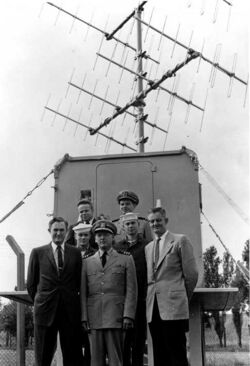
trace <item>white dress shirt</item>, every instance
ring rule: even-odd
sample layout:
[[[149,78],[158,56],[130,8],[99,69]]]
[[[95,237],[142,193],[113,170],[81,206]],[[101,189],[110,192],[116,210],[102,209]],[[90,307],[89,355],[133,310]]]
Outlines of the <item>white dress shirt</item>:
[[[57,248],[58,246],[53,242],[51,242],[51,244],[53,252],[54,258],[58,269],[58,257]],[[64,262],[64,256],[65,244],[63,244],[65,243],[61,244],[62,252],[62,256]]]

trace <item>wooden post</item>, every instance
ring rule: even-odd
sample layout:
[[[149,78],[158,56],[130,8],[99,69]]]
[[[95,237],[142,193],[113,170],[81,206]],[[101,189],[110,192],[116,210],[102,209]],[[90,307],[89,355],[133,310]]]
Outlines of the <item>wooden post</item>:
[[[24,304],[18,302],[17,305],[17,362],[17,366],[25,366],[25,311]],[[20,247],[12,236],[8,235],[6,238],[7,241],[17,257],[17,290],[21,291],[25,289],[24,273],[25,263],[25,258],[24,253]]]

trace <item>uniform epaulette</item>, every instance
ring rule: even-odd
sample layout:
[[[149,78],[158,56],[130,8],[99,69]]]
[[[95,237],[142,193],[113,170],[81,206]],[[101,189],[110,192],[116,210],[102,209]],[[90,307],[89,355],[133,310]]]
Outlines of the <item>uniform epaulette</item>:
[[[82,259],[85,259],[95,254],[95,252],[89,252],[89,253],[82,255]]]
[[[118,253],[130,256],[131,254],[131,253],[124,250],[118,249],[117,251]]]

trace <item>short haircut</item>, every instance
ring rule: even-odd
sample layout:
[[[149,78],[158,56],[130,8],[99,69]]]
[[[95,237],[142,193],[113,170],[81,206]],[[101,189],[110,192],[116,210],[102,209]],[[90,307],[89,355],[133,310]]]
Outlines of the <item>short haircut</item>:
[[[48,228],[49,233],[51,230],[52,225],[56,222],[64,222],[66,227],[66,231],[68,227],[68,223],[64,218],[60,217],[54,217],[49,221]]]
[[[93,205],[91,201],[87,199],[82,199],[77,203],[77,207],[81,206],[79,205],[88,204],[89,205],[92,211],[93,211]]]
[[[162,217],[163,216],[166,219],[168,219],[166,210],[164,208],[160,207],[155,207],[151,209],[150,210],[148,214],[149,216],[149,214],[160,213]]]

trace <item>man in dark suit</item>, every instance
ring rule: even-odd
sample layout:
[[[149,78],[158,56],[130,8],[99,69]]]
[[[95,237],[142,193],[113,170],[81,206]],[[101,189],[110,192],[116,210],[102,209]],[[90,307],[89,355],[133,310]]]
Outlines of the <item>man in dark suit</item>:
[[[85,198],[80,200],[77,205],[77,208],[79,216],[77,221],[78,222],[74,224],[69,226],[65,239],[65,243],[71,245],[76,246],[76,242],[73,228],[78,225],[81,221],[81,223],[93,225],[96,221],[94,217],[94,211],[92,202]],[[90,248],[91,247],[94,249],[98,249],[98,247],[96,243],[95,242],[94,236],[91,232],[90,244]]]
[[[64,244],[64,240],[67,228],[67,223],[62,217],[55,217],[49,223],[49,231],[52,239],[51,243],[40,247],[34,248],[31,253],[29,262],[27,282],[27,289],[29,294],[34,302],[35,355],[36,366],[50,366],[55,352],[57,341],[57,334],[59,333],[64,366],[78,366],[83,365],[81,343],[80,312],[80,304],[79,295],[82,259],[79,249]]]
[[[93,227],[97,244],[98,243],[99,249],[95,254],[83,260],[81,284],[81,292],[82,324],[85,329],[90,329],[91,359],[91,366],[106,366],[106,355],[108,358],[109,366],[123,366],[123,359],[124,331],[130,329],[133,325],[133,321],[135,316],[137,297],[137,289],[135,265],[132,256],[128,254],[122,254],[113,249],[112,246],[116,232],[116,227],[111,221],[105,220],[98,220]]]
[[[168,220],[165,209],[158,207],[152,209],[148,216],[149,223],[156,238],[145,247],[145,251],[147,266],[147,282],[148,284],[146,306],[147,320],[152,339],[153,346],[154,366],[188,366],[186,347],[186,337],[185,332],[188,332],[189,303],[198,279],[198,274],[192,246],[189,240],[185,235],[179,234],[174,234],[167,230],[167,226]]]
[[[121,217],[124,230],[126,234],[126,238],[113,245],[115,249],[129,252],[133,257],[135,263],[138,289],[138,297],[135,320],[134,323],[134,328],[126,332],[124,350],[124,362],[123,366],[143,366],[143,357],[145,349],[146,333],[146,304],[147,282],[147,269],[144,249],[147,243],[139,231],[139,225],[138,214],[131,212],[126,214]]]

